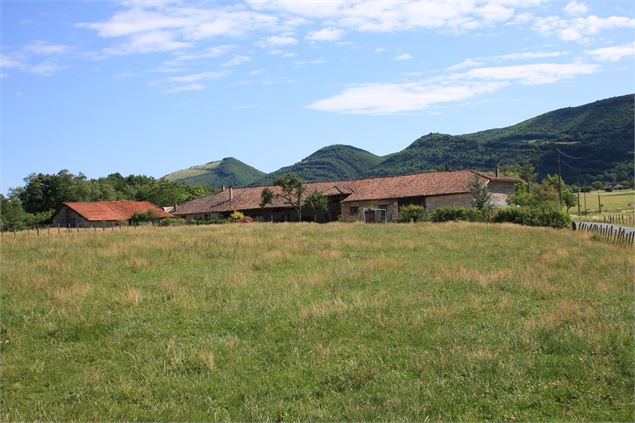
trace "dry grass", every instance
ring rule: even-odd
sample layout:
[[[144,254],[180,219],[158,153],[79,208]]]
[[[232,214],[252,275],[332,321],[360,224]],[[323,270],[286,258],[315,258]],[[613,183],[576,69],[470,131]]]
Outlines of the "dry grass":
[[[593,241],[589,234],[505,225],[450,223],[406,225],[280,224],[163,228],[5,237],[1,244],[0,303],[0,414],[4,420],[331,420],[633,420],[633,254],[628,249]]]

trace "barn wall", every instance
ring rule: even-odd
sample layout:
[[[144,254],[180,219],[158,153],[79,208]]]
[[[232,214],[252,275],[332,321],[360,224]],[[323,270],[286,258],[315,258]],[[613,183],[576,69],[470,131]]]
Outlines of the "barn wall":
[[[56,214],[52,219],[52,223],[54,226],[67,227],[87,226],[91,223],[73,210],[66,206],[63,206]]]
[[[492,193],[491,199],[491,203],[497,208],[504,207],[507,205],[507,200],[508,196],[514,194],[515,190],[515,184],[511,182],[500,182],[490,181],[487,187],[489,192]]]
[[[442,195],[426,197],[426,210],[429,212],[441,207],[466,207],[470,208],[473,207],[473,196],[469,193],[464,193],[460,194],[456,194]]]
[[[341,207],[342,215],[355,216],[358,220],[363,220],[363,216],[362,213],[364,208],[387,209],[387,221],[393,221],[398,219],[398,201],[395,199],[382,199],[380,200],[356,201],[343,203]],[[358,208],[355,212],[354,208]]]

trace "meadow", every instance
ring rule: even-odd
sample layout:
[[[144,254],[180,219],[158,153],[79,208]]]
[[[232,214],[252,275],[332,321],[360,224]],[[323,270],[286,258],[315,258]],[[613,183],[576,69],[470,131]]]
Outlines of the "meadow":
[[[186,421],[379,420],[634,421],[633,250],[596,241],[587,233],[499,224],[433,223],[396,225],[330,224],[261,224],[152,228],[118,231],[4,235],[1,246],[0,303],[0,414],[3,420],[112,421]]]
[[[598,214],[599,210],[598,195],[600,196],[600,203],[602,206],[602,212],[605,213],[628,212],[633,213],[635,210],[635,190],[617,190],[612,192],[598,191],[593,191],[586,193],[586,206],[589,213]],[[580,203],[581,211],[584,211],[584,193],[580,193]],[[571,209],[572,212],[577,212],[577,206]]]

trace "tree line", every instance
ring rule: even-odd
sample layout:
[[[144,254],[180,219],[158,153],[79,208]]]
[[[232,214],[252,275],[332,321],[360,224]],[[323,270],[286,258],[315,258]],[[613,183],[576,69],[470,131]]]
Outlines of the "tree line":
[[[90,179],[80,172],[77,176],[67,170],[62,170],[55,174],[34,173],[23,179],[26,185],[10,189],[7,196],[0,194],[0,227],[4,230],[20,229],[47,221],[64,202],[83,201],[102,201],[125,200],[148,201],[159,206],[171,206],[210,194],[214,191],[206,186],[192,186],[179,182],[172,182],[143,175],[132,175],[124,176],[119,173],[114,173],[104,177]]]

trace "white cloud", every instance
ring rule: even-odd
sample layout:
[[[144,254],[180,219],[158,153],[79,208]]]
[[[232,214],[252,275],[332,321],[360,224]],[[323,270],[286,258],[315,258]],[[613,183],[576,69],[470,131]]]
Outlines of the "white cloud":
[[[225,67],[231,67],[240,65],[247,62],[251,61],[251,58],[247,56],[239,55],[235,55],[228,61],[223,63],[222,66]]]
[[[181,76],[172,77],[168,78],[168,81],[173,82],[177,82],[188,83],[200,81],[205,80],[217,79],[221,78],[226,75],[226,72],[215,72],[207,71],[209,72],[204,72],[193,74]]]
[[[317,64],[321,64],[325,63],[325,60],[320,58],[321,59],[305,60],[300,60],[294,61],[294,64],[298,65]]]
[[[293,45],[298,43],[297,39],[292,36],[288,34],[282,35],[276,35],[267,37],[260,40],[256,44],[261,47],[275,47],[280,46]]]
[[[546,63],[511,66],[487,67],[476,68],[465,72],[436,77],[421,82],[399,83],[372,83],[352,86],[333,96],[313,102],[306,107],[316,110],[357,114],[390,114],[424,109],[435,104],[469,99],[475,96],[493,92],[515,83],[527,85],[534,84],[547,84],[579,75],[594,73],[600,69],[597,65],[581,63],[555,64]]]
[[[393,114],[424,109],[435,104],[454,101],[465,100],[480,94],[494,91],[502,87],[505,83],[496,82],[494,83],[477,83],[465,84],[461,83],[449,84],[419,84],[415,83],[401,84],[368,84],[351,87],[332,97],[316,101],[306,107],[316,110],[342,113],[375,115],[380,114]]]
[[[460,63],[448,67],[447,70],[454,71],[482,66],[487,63],[496,62],[517,61],[531,59],[546,58],[559,57],[566,54],[565,52],[557,51],[548,52],[534,51],[529,51],[527,52],[523,52],[506,54],[488,57],[469,58]]]
[[[187,85],[176,87],[164,90],[163,92],[168,93],[176,93],[194,91],[199,91],[204,89],[205,87],[201,84],[195,83]]]
[[[510,19],[514,14],[514,9],[495,2],[488,2],[482,7],[477,10],[477,14],[484,18],[487,23],[494,22],[506,21]]]
[[[394,58],[395,61],[403,61],[410,60],[414,57],[411,54],[407,53],[402,53]]]
[[[606,47],[592,50],[585,52],[592,57],[596,60],[601,61],[617,62],[621,60],[626,57],[632,57],[635,53],[635,43],[628,43],[623,45]]]
[[[22,61],[22,60],[17,57],[6,55],[0,55],[0,68],[20,68],[24,65]]]
[[[343,36],[345,32],[341,29],[331,27],[327,27],[316,31],[310,32],[306,37],[307,40],[312,41],[335,41],[339,39]]]
[[[274,50],[269,50],[267,53],[270,55],[279,56],[285,58],[291,58],[296,57],[299,55],[296,53],[281,49],[272,49]]]
[[[202,50],[198,52],[187,52],[179,51],[175,52],[175,59],[179,61],[188,61],[204,59],[211,58],[217,58],[224,55],[236,47],[232,45],[219,45],[217,46],[209,47]]]
[[[17,55],[8,55],[2,54],[0,57],[0,68],[21,70],[22,71],[42,75],[50,75],[64,69],[65,67],[55,62],[48,61],[36,63],[27,63],[24,57]]]
[[[123,55],[135,53],[142,53],[165,52],[189,48],[191,44],[186,42],[176,41],[173,33],[166,31],[153,31],[133,35],[124,43],[117,46],[104,49],[102,53],[107,56],[112,55]]]
[[[373,51],[378,54],[381,54],[386,52],[387,50],[384,48],[375,48]]]
[[[67,53],[70,49],[70,47],[66,45],[56,44],[52,44],[45,41],[34,41],[24,47],[24,50],[30,53],[41,55],[53,55]]]
[[[451,80],[479,79],[493,81],[508,81],[515,80],[522,84],[530,85],[545,84],[553,83],[563,79],[567,79],[575,76],[594,73],[598,71],[599,67],[594,64],[575,63],[559,64],[544,63],[542,64],[530,64],[511,66],[488,67],[472,69],[464,73],[453,74],[448,77]]]
[[[589,16],[570,19],[566,19],[555,16],[536,18],[534,28],[537,32],[544,36],[557,36],[564,41],[574,41],[585,42],[592,36],[597,34],[602,31],[620,28],[635,28],[635,19],[621,16],[614,16],[603,18],[593,15]]]
[[[402,31],[422,28],[458,31],[470,30],[513,19],[517,9],[537,6],[542,2],[538,0],[517,1],[513,0],[449,0],[444,2],[436,0],[401,0],[387,1],[365,0],[348,1],[344,0],[318,0],[304,1],[282,0],[247,0],[248,4],[256,10],[263,12],[267,11],[304,17],[308,19],[329,21],[332,27],[368,32]]]
[[[575,16],[576,15],[583,15],[587,13],[588,11],[588,7],[583,3],[582,2],[578,3],[577,1],[573,0],[572,0],[563,9],[566,14]]]
[[[483,65],[485,63],[481,60],[476,58],[476,60],[468,58],[462,62],[451,66],[447,68],[448,70],[452,71],[464,69]]]

